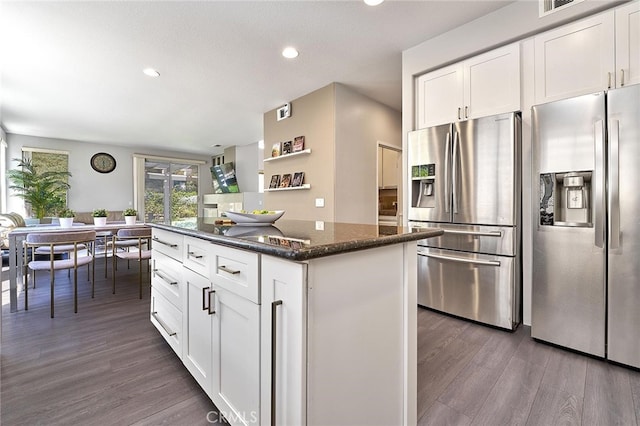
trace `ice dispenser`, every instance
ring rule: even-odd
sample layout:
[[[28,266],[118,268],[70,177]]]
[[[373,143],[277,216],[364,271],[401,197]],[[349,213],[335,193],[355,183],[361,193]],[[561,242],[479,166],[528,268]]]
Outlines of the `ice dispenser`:
[[[590,199],[591,195],[591,183],[592,171],[573,171],[558,173],[546,173],[540,175],[540,225],[583,227],[592,227],[592,216]]]
[[[416,165],[412,166],[412,172],[411,193],[412,195],[411,206],[419,208],[434,208],[436,204],[435,201],[435,164],[426,164],[422,165]]]

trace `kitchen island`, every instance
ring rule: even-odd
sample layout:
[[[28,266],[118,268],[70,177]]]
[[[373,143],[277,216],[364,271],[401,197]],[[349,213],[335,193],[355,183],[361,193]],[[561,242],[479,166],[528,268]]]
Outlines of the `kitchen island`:
[[[279,220],[275,225],[262,227],[212,224],[202,219],[192,228],[153,224],[151,320],[230,424],[284,425],[375,424],[412,425],[416,423],[417,306],[416,291],[416,241],[443,234],[439,229],[421,230],[399,227],[304,221]]]

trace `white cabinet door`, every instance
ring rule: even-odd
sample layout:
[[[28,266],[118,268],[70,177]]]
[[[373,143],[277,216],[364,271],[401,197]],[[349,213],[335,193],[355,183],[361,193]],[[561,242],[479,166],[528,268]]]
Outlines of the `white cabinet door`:
[[[418,77],[416,81],[417,87],[417,129],[453,122],[461,118],[463,101],[463,69],[462,64],[456,64],[426,74]]]
[[[261,298],[261,322],[262,326],[261,339],[261,425],[306,425],[306,379],[307,351],[306,344],[307,316],[306,291],[307,264],[297,263],[263,255],[262,260],[261,283],[262,287]],[[271,338],[275,329],[275,343]],[[272,384],[276,386],[272,393]]]
[[[472,58],[464,62],[464,104],[463,119],[478,118],[505,112],[517,111],[521,110],[520,101],[520,46],[518,42]]]
[[[539,35],[534,38],[535,60],[535,103],[538,104],[604,90],[615,86],[614,57],[614,13],[611,11],[582,20]]]
[[[194,272],[187,268],[183,268],[183,278],[187,306],[183,315],[184,321],[182,329],[186,330],[183,348],[183,362],[185,366],[207,394],[211,397],[212,381],[212,315],[209,308],[209,300],[213,298],[209,294],[212,290],[212,286],[208,279]]]
[[[378,169],[377,167],[378,173],[377,172],[378,177],[378,188],[382,188],[383,184],[383,148],[379,146],[378,145],[377,151]]]
[[[640,2],[637,1],[621,7],[615,10],[616,40],[616,86],[618,87],[640,83]]]
[[[381,148],[382,154],[382,188],[398,188],[399,172],[398,168],[399,166],[399,152],[395,150],[386,148]]]
[[[230,424],[239,425],[260,424],[260,306],[244,298],[216,286],[213,300],[215,313],[213,315],[213,341],[212,400]]]

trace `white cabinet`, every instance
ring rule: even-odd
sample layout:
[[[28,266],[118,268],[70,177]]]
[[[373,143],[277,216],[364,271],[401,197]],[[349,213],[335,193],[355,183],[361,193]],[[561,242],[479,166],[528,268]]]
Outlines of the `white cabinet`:
[[[637,1],[615,9],[616,57],[617,87],[640,83],[640,2]]]
[[[500,113],[520,110],[520,47],[518,42],[474,57],[459,63],[426,74],[417,78],[417,119],[418,129],[455,121],[486,116]]]
[[[379,155],[382,159],[379,163],[381,166],[378,171],[379,179],[379,188],[397,188],[399,179],[399,168],[400,152],[393,149],[383,147],[379,147]]]
[[[615,85],[614,60],[614,16],[612,11],[585,19],[536,36],[534,40],[535,58],[535,102],[538,104],[604,90]]]

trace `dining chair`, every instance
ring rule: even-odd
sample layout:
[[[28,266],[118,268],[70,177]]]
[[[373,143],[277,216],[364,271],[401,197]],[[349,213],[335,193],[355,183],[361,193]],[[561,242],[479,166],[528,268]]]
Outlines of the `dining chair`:
[[[78,267],[90,264],[91,273],[87,272],[91,285],[92,298],[94,297],[95,271],[95,261],[93,249],[96,236],[95,231],[71,231],[69,232],[55,232],[31,233],[27,235],[24,244],[24,253],[26,272],[24,276],[25,310],[28,310],[28,270],[34,271],[32,278],[35,282],[35,271],[50,270],[50,278],[51,318],[54,318],[54,296],[55,270],[74,269],[73,295],[74,303],[74,313],[77,313],[77,289]],[[36,253],[39,248],[46,248],[49,260],[36,260]],[[56,259],[56,254],[68,252],[68,257],[63,259]],[[32,257],[29,261],[29,252]]]
[[[112,276],[113,280],[113,293],[115,295],[117,263],[118,259],[123,259],[129,261],[138,261],[139,265],[139,296],[142,300],[143,287],[142,286],[142,275],[143,261],[147,260],[147,269],[149,269],[149,261],[151,257],[151,228],[125,228],[120,230],[113,236],[112,245],[114,249],[112,258],[113,258]],[[135,241],[137,250],[117,251],[118,243],[125,241]]]

